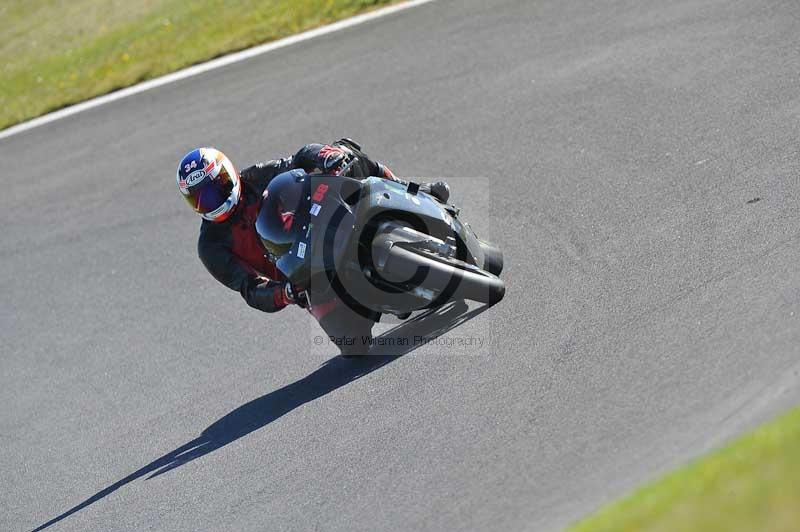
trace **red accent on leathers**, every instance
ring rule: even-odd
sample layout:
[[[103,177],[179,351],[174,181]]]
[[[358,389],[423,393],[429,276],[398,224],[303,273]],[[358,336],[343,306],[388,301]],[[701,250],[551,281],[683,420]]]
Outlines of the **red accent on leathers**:
[[[281,281],[285,279],[273,264],[269,262],[265,256],[265,250],[256,231],[255,225],[261,202],[253,201],[252,203],[241,205],[238,219],[232,221],[232,237],[233,253],[237,258],[242,266],[274,281]]]

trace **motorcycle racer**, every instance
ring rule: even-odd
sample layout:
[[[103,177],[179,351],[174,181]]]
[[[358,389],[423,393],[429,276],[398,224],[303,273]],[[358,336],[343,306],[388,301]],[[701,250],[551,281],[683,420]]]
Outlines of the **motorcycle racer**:
[[[304,300],[268,259],[255,227],[263,193],[272,178],[289,170],[300,169],[310,174],[344,175],[355,178],[374,176],[400,181],[387,166],[368,157],[353,140],[345,138],[330,144],[306,144],[293,156],[254,164],[238,173],[229,158],[215,148],[199,148],[191,151],[182,159],[177,172],[177,185],[184,198],[203,219],[198,242],[198,256],[212,276],[230,289],[238,291],[249,306],[267,313],[276,312],[291,304],[305,305]],[[360,316],[345,316],[340,302],[332,301],[311,310],[325,331],[344,352],[365,351],[352,346],[355,337],[368,337],[374,322]],[[449,197],[449,187],[443,182],[424,185],[424,189],[445,204]],[[354,337],[347,339],[337,338],[346,332]]]

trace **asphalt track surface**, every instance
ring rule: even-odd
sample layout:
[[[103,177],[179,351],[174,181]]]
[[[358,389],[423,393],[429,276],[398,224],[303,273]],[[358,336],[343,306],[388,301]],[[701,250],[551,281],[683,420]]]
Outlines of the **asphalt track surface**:
[[[0,141],[1,317],[0,426],[0,530],[30,530],[49,522],[51,530],[548,530],[561,528],[640,483],[732,437],[800,401],[799,135],[800,11],[795,1],[626,2],[442,0],[106,105]],[[507,298],[491,309],[453,307],[436,319],[412,323],[395,334],[448,340],[360,362],[341,360],[332,345],[315,346],[316,325],[298,308],[267,317],[245,306],[239,296],[214,282],[196,258],[197,221],[175,190],[174,167],[184,152],[197,145],[218,145],[240,164],[290,153],[305,142],[350,135],[402,175],[453,176],[454,199],[477,231],[500,244],[506,255]]]

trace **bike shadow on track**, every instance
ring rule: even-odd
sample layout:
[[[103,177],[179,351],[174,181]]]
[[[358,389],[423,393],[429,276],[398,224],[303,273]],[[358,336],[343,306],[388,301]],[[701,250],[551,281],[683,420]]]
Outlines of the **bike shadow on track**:
[[[420,346],[410,339],[421,336],[431,340],[446,333],[485,311],[490,306],[483,306],[470,310],[464,301],[456,301],[423,313],[378,336],[369,355],[348,359],[338,356],[329,360],[312,373],[299,380],[251,401],[235,409],[208,427],[196,438],[160,457],[113,484],[103,489],[67,511],[36,528],[34,532],[42,530],[102,499],[129,483],[145,476],[150,479],[210,453],[240,438],[265,426],[302,405],[323,396],[400,358]],[[406,339],[401,342],[392,340]]]

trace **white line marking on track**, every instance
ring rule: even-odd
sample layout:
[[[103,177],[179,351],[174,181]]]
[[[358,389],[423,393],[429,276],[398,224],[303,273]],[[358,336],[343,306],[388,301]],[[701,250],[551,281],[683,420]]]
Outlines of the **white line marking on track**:
[[[227,55],[199,64],[101,96],[67,107],[10,127],[0,132],[0,140],[84,111],[187,78],[215,69],[239,62],[282,48],[358,25],[417,6],[432,2],[435,0],[409,0],[409,1],[379,9],[349,18],[324,26],[278,40]]]

